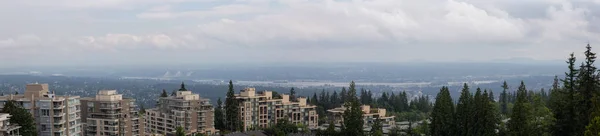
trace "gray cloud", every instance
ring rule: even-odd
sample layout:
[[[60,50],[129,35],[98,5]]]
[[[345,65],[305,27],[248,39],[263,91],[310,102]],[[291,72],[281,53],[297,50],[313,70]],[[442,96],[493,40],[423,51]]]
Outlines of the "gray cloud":
[[[443,58],[448,61],[473,58],[485,60],[516,57],[528,57],[538,59],[562,59],[570,52],[580,52],[587,41],[598,43],[599,32],[600,1],[596,0],[530,0],[526,1],[508,0],[358,0],[351,1],[253,0],[218,1],[210,0],[177,0],[173,1],[151,0],[116,0],[102,1],[80,0],[61,0],[52,2],[36,0],[24,0],[20,1],[5,1],[0,10],[5,22],[0,27],[0,53],[26,57],[5,57],[0,59],[11,60],[27,59],[27,55],[42,52],[53,52],[59,54],[72,54],[82,58],[88,58],[107,53],[118,56],[137,56],[141,59],[154,57],[151,53],[164,53],[164,61],[177,55],[177,51],[202,52],[187,57],[196,58],[211,57],[210,61],[221,61],[227,59],[236,59],[235,55],[217,57],[226,54],[243,54],[244,59],[266,61],[345,61],[345,59],[383,61],[400,61]],[[368,51],[367,55],[350,55],[349,51]],[[57,55],[54,60],[66,60],[73,57]],[[72,52],[87,52],[82,54]],[[270,54],[266,56],[258,54]]]

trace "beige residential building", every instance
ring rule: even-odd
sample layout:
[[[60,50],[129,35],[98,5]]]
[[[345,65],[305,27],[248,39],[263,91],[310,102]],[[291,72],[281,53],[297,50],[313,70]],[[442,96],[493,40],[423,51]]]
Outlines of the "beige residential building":
[[[209,99],[201,98],[199,94],[194,94],[183,87],[174,95],[166,97],[159,98],[159,104],[156,108],[148,109],[147,108],[145,116],[146,124],[146,134],[174,135],[176,131],[176,127],[183,127],[187,135],[191,135],[201,133],[211,135],[215,133],[216,131],[214,127],[214,110]]]
[[[386,116],[386,109],[381,108],[377,108],[371,109],[370,105],[362,105],[361,108],[363,112],[363,119],[365,123],[365,126],[369,126],[373,124],[375,120],[376,119],[380,119],[378,120],[382,121],[382,125],[387,125],[394,126],[395,124],[395,116]],[[343,114],[346,109],[346,107],[341,106],[343,107],[340,107],[328,110],[329,114],[329,118],[333,120],[335,124],[339,124],[343,123]]]
[[[307,105],[307,99],[303,97],[299,97],[296,101],[291,101],[289,95],[285,94],[280,95],[282,98],[275,98],[272,91],[255,92],[255,88],[246,88],[238,94],[234,94],[239,103],[239,114],[242,119],[242,127],[244,131],[254,128],[266,128],[277,123],[278,120],[282,119],[286,119],[295,124],[303,124],[310,128],[318,127],[318,115],[316,112],[316,105]]]
[[[9,120],[10,120],[11,115],[6,113],[0,113],[0,136],[21,136],[19,133],[19,129],[21,127],[17,125],[19,124],[10,124]]]
[[[81,111],[82,116],[82,120],[84,123],[84,131],[86,136],[100,136],[98,135],[107,136],[144,136],[144,127],[136,108],[135,99],[127,98],[123,98],[123,94],[118,94],[116,90],[100,90],[95,97],[91,97],[81,98],[81,107],[84,111]]]
[[[26,89],[24,95],[15,95],[11,94],[6,96],[0,96],[0,106],[3,107],[6,102],[12,100],[16,101],[16,103],[29,111],[34,116],[38,133],[39,136],[82,136],[82,130],[80,110],[80,100],[79,96],[59,96],[49,92],[48,84],[39,84],[35,83],[26,85]]]

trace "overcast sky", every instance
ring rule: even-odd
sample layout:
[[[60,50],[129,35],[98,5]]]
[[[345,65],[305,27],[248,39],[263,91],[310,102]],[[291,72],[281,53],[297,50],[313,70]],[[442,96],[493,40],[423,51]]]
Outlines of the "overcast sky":
[[[543,60],[564,60],[569,52],[582,52],[588,40],[596,48],[600,43],[600,0],[372,0],[0,0],[0,65],[22,65],[45,64],[62,65],[85,64],[165,64],[195,62],[336,62],[401,62],[421,60],[434,61],[458,61],[465,60],[486,61],[511,58],[527,58]]]

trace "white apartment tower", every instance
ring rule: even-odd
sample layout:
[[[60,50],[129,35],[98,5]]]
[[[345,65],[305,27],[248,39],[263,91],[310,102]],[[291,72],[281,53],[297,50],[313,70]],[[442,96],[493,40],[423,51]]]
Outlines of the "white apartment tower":
[[[123,94],[118,94],[116,90],[100,90],[95,97],[91,97],[81,98],[82,116],[82,121],[85,122],[84,129],[86,136],[95,136],[99,135],[108,136],[144,136],[143,121],[142,122],[136,108],[135,99],[123,98]]]
[[[26,109],[34,116],[39,136],[82,136],[82,131],[79,96],[59,96],[49,92],[48,84],[39,84],[30,84],[26,85],[25,93],[17,95],[10,94],[6,96],[0,96],[0,106],[3,107],[6,102],[13,100],[19,105]]]
[[[303,124],[310,128],[316,128],[318,125],[318,116],[315,105],[308,105],[306,97],[300,97],[295,101],[291,101],[289,95],[285,94],[280,95],[282,98],[275,98],[272,91],[255,92],[255,88],[246,88],[238,94],[234,94],[239,103],[239,115],[242,120],[242,127],[244,131],[254,128],[266,128],[277,123],[278,120],[282,119],[286,119],[295,124]]]
[[[176,131],[177,127],[182,127],[185,131],[186,135],[192,135],[200,133],[210,135],[214,134],[216,131],[214,127],[214,110],[209,99],[201,98],[199,94],[195,94],[187,90],[182,83],[182,87],[173,95],[159,98],[159,105],[155,108],[146,110],[145,121],[146,119],[146,134],[151,135],[151,134],[174,135]]]

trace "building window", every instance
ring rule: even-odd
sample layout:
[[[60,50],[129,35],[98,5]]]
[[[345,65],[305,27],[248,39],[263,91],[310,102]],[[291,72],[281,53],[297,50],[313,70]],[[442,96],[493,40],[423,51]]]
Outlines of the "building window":
[[[41,111],[43,116],[49,116],[49,110],[45,109],[42,109]]]
[[[47,129],[46,125],[41,125],[41,131],[47,131]]]

